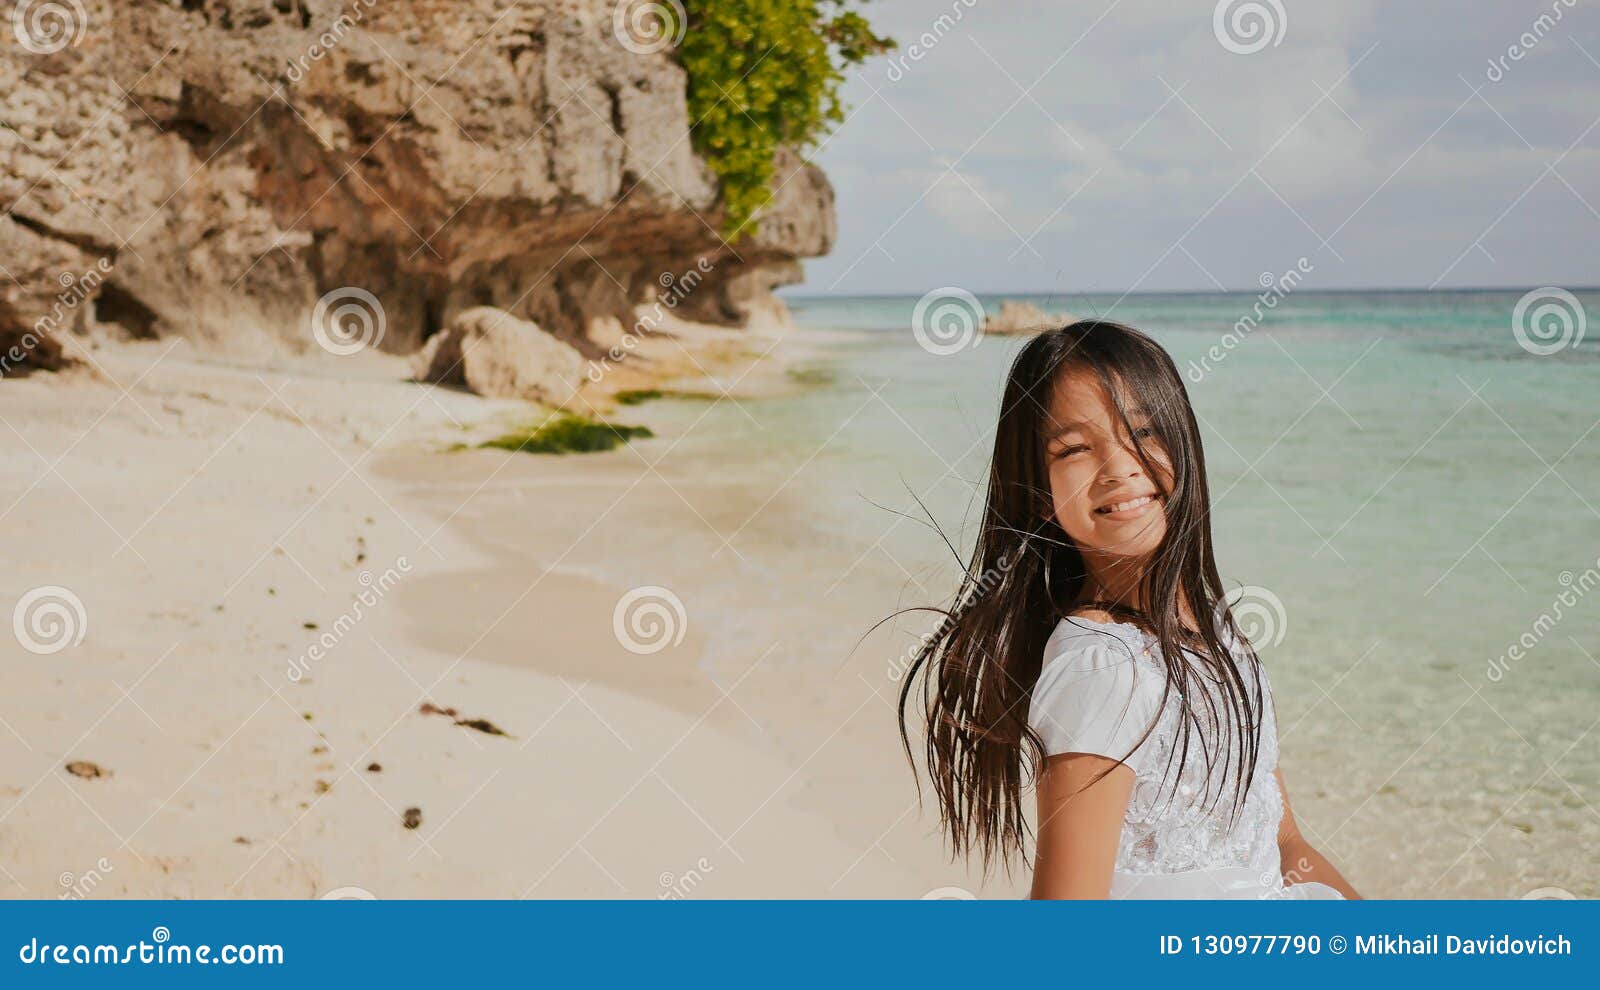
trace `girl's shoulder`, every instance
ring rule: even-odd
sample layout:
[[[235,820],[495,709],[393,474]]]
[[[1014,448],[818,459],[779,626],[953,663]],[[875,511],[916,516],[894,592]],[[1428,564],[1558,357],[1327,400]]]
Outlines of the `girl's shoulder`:
[[[1053,660],[1069,656],[1080,657],[1108,651],[1111,655],[1125,659],[1149,659],[1152,655],[1153,637],[1136,625],[1115,619],[1110,613],[1097,609],[1083,609],[1061,618],[1047,641],[1044,660],[1047,665]]]
[[[1152,726],[1165,698],[1165,673],[1139,627],[1086,611],[1061,618],[1047,642],[1041,670],[1030,700],[1029,721],[1041,739],[1046,755],[1070,752],[1094,754],[1125,762]]]

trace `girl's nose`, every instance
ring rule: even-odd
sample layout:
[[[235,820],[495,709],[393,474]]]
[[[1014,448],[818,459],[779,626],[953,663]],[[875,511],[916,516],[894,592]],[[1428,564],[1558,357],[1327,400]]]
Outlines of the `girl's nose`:
[[[1125,447],[1120,447],[1107,458],[1102,470],[1101,483],[1111,485],[1118,484],[1127,479],[1140,477],[1143,473],[1143,467],[1133,452]]]

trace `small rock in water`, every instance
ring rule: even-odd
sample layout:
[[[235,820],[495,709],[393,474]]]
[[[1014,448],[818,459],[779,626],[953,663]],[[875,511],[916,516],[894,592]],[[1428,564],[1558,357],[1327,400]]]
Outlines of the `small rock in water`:
[[[331,790],[332,784],[324,779],[319,779],[315,781],[315,790],[317,794],[324,794]]]
[[[403,813],[403,824],[406,829],[414,830],[420,826],[422,819],[422,814],[420,808],[414,807],[405,809]]]
[[[381,772],[383,768],[380,763],[374,762],[366,766],[366,771],[374,773]]]
[[[66,764],[65,769],[74,776],[86,779],[92,779],[110,775],[97,764],[90,761],[73,761]]]
[[[453,719],[459,717],[458,711],[453,708],[443,708],[436,705],[431,702],[423,702],[419,709],[420,713],[427,715],[441,715],[449,717]]]

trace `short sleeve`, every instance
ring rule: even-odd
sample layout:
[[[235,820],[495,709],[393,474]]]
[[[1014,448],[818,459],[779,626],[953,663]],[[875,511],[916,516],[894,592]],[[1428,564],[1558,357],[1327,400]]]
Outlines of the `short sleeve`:
[[[1031,700],[1029,722],[1043,741],[1046,754],[1087,753],[1125,762],[1138,747],[1156,718],[1162,700],[1164,679],[1158,670],[1136,663],[1125,643],[1113,636],[1081,631],[1070,636],[1052,636]]]

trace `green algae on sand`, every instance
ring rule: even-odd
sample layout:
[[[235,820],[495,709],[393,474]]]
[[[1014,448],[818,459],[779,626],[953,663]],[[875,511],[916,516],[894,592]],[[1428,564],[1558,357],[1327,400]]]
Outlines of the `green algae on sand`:
[[[654,435],[647,427],[614,424],[571,413],[562,412],[477,445],[481,448],[491,448],[519,452],[539,453],[598,452],[611,450],[634,438],[648,438]]]

